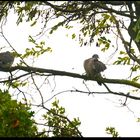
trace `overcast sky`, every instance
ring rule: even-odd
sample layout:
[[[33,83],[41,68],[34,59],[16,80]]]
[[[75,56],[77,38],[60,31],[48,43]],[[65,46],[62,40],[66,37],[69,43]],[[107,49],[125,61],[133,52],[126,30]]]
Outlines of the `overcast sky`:
[[[60,105],[65,106],[67,114],[71,119],[75,117],[79,117],[81,121],[81,125],[80,129],[82,132],[83,136],[89,136],[103,137],[110,136],[105,132],[105,128],[109,126],[114,127],[119,132],[120,136],[134,136],[140,136],[140,124],[136,120],[140,115],[139,111],[140,105],[139,101],[132,100],[128,100],[128,105],[132,112],[126,107],[120,105],[125,101],[125,98],[108,94],[108,95],[103,94],[99,95],[100,94],[89,95],[81,93],[74,93],[66,92],[64,93],[60,94],[56,97],[60,100]],[[93,54],[98,53],[101,61],[107,65],[107,68],[103,74],[106,78],[114,78],[123,79],[127,78],[130,73],[127,66],[116,66],[112,65],[112,60],[108,61],[110,56],[112,52],[110,51],[107,53],[100,52],[100,48],[96,47],[94,43],[91,47],[87,46],[81,47],[78,43],[78,41],[72,40],[70,36],[66,38],[66,33],[70,34],[74,33],[61,28],[58,31],[49,37],[47,33],[43,38],[46,42],[46,45],[52,47],[52,53],[48,53],[37,59],[34,66],[44,68],[59,70],[68,71],[77,73],[82,74],[85,72],[83,66],[83,61],[88,58],[92,56]],[[28,35],[34,35],[40,31],[39,25],[38,27],[31,28],[28,23],[21,24],[17,28],[16,23],[16,16],[11,14],[5,27],[4,30],[5,35],[18,52],[21,53],[27,47],[34,46],[28,42]],[[85,91],[87,90],[83,83],[83,80],[75,78],[67,77],[56,77],[56,87],[55,92],[49,94],[49,98],[50,97],[62,91],[66,90],[70,90],[74,88]],[[105,87],[99,86],[96,82],[92,81],[86,81],[87,85],[91,91],[106,91]],[[122,85],[118,85],[108,84],[111,90],[123,92],[124,91],[125,93],[131,89],[131,87]],[[1,37],[1,46],[8,46],[5,41],[4,42]],[[15,60],[14,65],[16,65],[17,60]],[[44,93],[48,90],[45,88]],[[26,62],[30,64],[29,60]],[[52,82],[52,89],[54,85]],[[76,23],[75,26],[79,26]],[[74,32],[76,33],[76,29]],[[53,100],[49,101],[52,102]]]

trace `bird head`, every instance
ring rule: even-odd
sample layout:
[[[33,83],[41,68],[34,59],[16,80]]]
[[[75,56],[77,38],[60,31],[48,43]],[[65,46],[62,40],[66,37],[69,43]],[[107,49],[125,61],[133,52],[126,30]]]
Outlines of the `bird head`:
[[[96,54],[95,54],[91,57],[95,60],[98,60],[99,56]]]

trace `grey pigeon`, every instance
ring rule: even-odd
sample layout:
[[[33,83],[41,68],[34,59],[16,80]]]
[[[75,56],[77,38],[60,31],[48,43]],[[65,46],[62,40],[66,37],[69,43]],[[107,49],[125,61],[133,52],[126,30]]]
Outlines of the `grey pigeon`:
[[[13,54],[8,51],[0,53],[0,68],[10,68],[12,65],[14,61],[14,56],[12,55]]]
[[[96,54],[95,54],[91,57],[93,58],[86,59],[84,62],[84,68],[86,72],[87,76],[92,78],[101,77],[101,72],[105,70],[106,68],[105,64],[98,60],[99,56]],[[101,83],[97,81],[100,86],[101,84]]]

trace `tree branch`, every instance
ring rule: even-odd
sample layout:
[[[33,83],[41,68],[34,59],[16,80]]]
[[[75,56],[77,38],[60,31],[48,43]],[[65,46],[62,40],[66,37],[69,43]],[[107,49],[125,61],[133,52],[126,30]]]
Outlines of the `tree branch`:
[[[135,62],[136,61],[139,65],[140,63],[140,61],[133,53],[132,54],[128,48],[130,47],[128,45],[130,44],[126,41],[125,40],[120,30],[119,23],[113,14],[111,12],[111,14],[114,19],[116,25],[117,31],[123,44],[124,44],[124,47],[129,57]]]
[[[89,6],[85,8],[81,7],[78,9],[74,9],[68,10],[70,9],[64,9],[64,7],[56,5],[53,4],[47,1],[44,1],[44,3],[54,9],[54,10],[68,13],[73,13],[77,12],[78,13],[84,11],[89,11],[95,9],[93,8],[97,8],[109,11],[110,12],[116,13],[116,14],[127,17],[137,19],[137,17],[135,16],[131,16],[130,14],[126,14],[121,11],[115,10],[111,8],[109,8],[104,4],[109,4],[114,5],[112,4],[120,5],[124,5],[125,3],[126,2],[121,2],[116,4],[116,2],[114,3],[110,2],[106,3],[99,1],[101,2],[90,2],[90,6]]]
[[[138,88],[140,88],[140,84],[136,82],[128,80],[122,79],[106,79],[108,78],[92,79],[92,78],[85,76],[87,75],[82,75],[75,73],[74,73],[63,71],[48,69],[41,68],[35,67],[31,67],[27,66],[29,67],[21,66],[14,66],[16,67],[12,67],[9,69],[0,69],[0,71],[9,72],[11,72],[17,70],[21,70],[31,73],[33,72],[38,73],[51,73],[53,75],[63,76],[67,76],[75,78],[80,78],[86,80],[98,81],[104,83],[117,84],[121,84],[130,86]]]
[[[126,94],[121,92],[117,92],[111,91],[111,90],[106,92],[106,91],[101,92],[91,91],[93,92],[78,90],[79,89],[76,89],[72,90],[67,90],[59,92],[54,95],[50,98],[43,103],[45,103],[51,100],[55,97],[59,95],[60,94],[68,92],[74,93],[72,92],[82,93],[89,94],[89,93],[93,95],[94,94],[100,94],[98,95],[105,94],[111,94],[115,95],[122,96],[126,97],[126,100],[128,98],[136,100],[140,100],[140,97],[133,96],[129,94]]]

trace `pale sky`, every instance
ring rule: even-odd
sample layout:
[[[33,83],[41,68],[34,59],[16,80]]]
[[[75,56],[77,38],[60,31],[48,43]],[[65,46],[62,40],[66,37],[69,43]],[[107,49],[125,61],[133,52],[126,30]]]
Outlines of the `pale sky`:
[[[127,107],[123,107],[119,104],[126,99],[120,96],[115,96],[110,94],[106,95],[104,94],[98,95],[100,94],[89,95],[81,93],[73,93],[65,92],[55,97],[60,100],[60,105],[66,108],[66,113],[70,119],[75,117],[79,117],[81,122],[80,130],[82,131],[83,136],[90,137],[105,137],[110,135],[106,134],[105,129],[107,127],[115,127],[116,129],[122,137],[136,137],[140,136],[140,123],[136,122],[138,116],[140,118],[139,106],[140,108],[140,101],[131,100],[129,99],[127,103],[129,107],[134,113],[130,111]],[[107,65],[107,69],[103,74],[105,77],[114,79],[116,78],[123,79],[128,77],[129,71],[127,66],[118,66],[111,65],[112,61],[108,61],[112,51],[107,52],[109,53],[100,52],[100,49],[94,46],[90,47],[88,46],[80,47],[77,41],[72,40],[72,39],[65,36],[71,32],[61,28],[58,31],[49,37],[48,38],[47,34],[42,38],[46,41],[46,45],[52,47],[52,53],[47,53],[36,60],[34,66],[49,69],[60,70],[78,73],[81,74],[85,73],[83,66],[83,61],[88,58],[92,56],[94,53],[98,53],[101,61]],[[4,27],[4,31],[5,35],[18,52],[21,53],[27,47],[33,47],[33,44],[28,42],[28,35],[34,35],[40,31],[40,27],[29,27],[28,23],[21,24],[17,27],[15,23],[16,21],[16,16],[11,14],[8,21],[6,26]],[[83,83],[82,79],[67,77],[56,77],[56,87],[55,92],[49,93],[50,89],[43,88],[44,93],[43,93],[46,100],[55,94],[65,90],[70,90],[74,88],[85,91],[87,90]],[[92,81],[86,81],[87,85],[91,91],[106,91],[105,86],[99,86],[96,82]],[[130,86],[120,85],[107,84],[111,90],[121,92],[125,92],[131,90]],[[1,38],[1,46],[8,46]],[[50,78],[52,88],[54,87],[53,78]],[[38,102],[39,98],[33,98],[38,100],[34,102]],[[53,100],[47,103],[49,107],[49,105]],[[14,65],[19,61],[15,60]],[[3,71],[0,75],[3,76]],[[30,64],[29,60],[26,62]],[[47,92],[49,95],[45,96]]]

